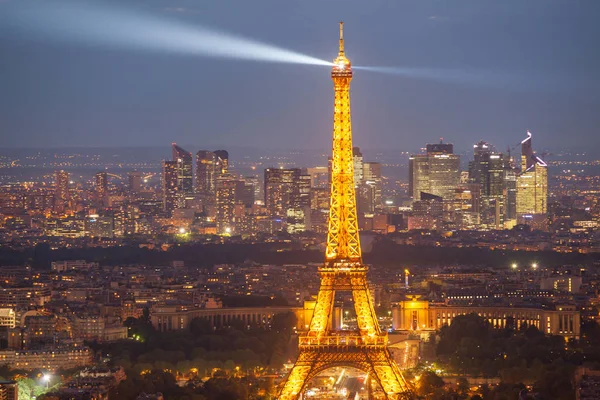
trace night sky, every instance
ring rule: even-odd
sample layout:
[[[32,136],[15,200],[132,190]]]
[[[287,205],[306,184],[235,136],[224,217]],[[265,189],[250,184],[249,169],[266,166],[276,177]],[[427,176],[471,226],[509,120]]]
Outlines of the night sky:
[[[536,148],[591,147],[600,145],[600,1],[508,0],[497,1],[305,0],[123,0],[117,3],[95,2],[117,13],[126,6],[152,14],[157,18],[213,28],[327,60],[337,56],[337,21],[345,21],[346,53],[354,65],[408,68],[426,73],[409,76],[355,70],[352,86],[354,144],[366,148],[412,150],[442,137],[463,150],[482,138],[502,149],[519,142],[531,129]],[[56,38],[27,27],[28,21],[7,23],[20,8],[60,1],[24,0],[0,0],[0,147],[87,146],[169,146],[171,142],[207,148],[219,146],[247,146],[277,149],[326,149],[330,147],[333,91],[329,67],[213,58],[159,51],[145,51]]]

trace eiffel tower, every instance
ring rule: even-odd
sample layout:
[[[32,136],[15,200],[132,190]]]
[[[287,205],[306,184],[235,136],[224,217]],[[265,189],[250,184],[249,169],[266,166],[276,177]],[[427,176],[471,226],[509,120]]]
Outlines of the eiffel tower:
[[[368,267],[363,264],[360,246],[355,193],[350,105],[350,82],[353,76],[351,65],[344,52],[343,23],[340,22],[339,54],[334,63],[331,74],[334,84],[335,99],[334,104],[333,151],[331,169],[331,190],[327,246],[324,265],[319,268],[321,283],[313,316],[307,333],[299,337],[299,356],[287,379],[279,396],[279,400],[295,400],[300,398],[308,382],[320,372],[333,367],[352,367],[365,372],[381,386],[387,399],[413,399],[411,389],[393,360],[387,347],[387,334],[380,329],[368,287],[367,276]],[[352,291],[358,331],[333,331],[330,324],[334,300],[336,291]]]

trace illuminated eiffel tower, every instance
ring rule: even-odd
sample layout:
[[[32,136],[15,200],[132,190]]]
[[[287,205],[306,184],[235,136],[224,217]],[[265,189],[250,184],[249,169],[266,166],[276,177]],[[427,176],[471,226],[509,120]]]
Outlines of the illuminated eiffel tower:
[[[325,264],[319,268],[321,282],[314,313],[307,333],[299,337],[299,356],[287,379],[279,397],[280,400],[296,400],[300,397],[308,382],[319,373],[331,367],[353,367],[365,372],[381,385],[387,399],[412,399],[411,389],[387,349],[387,334],[381,331],[376,316],[368,287],[367,276],[368,267],[362,263],[357,216],[355,193],[349,87],[352,76],[351,64],[344,54],[343,23],[340,23],[339,53],[331,70],[335,90],[330,210]],[[330,323],[336,291],[352,291],[358,331],[333,331]]]

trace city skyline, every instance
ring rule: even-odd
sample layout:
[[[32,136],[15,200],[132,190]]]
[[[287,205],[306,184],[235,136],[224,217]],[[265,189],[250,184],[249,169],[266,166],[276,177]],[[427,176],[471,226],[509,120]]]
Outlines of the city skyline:
[[[334,1],[323,4],[319,14],[311,13],[315,3],[295,4],[296,12],[305,17],[303,23],[266,2],[253,3],[253,11],[237,1],[230,4],[250,14],[234,18],[219,5],[205,5],[202,11],[186,6],[174,7],[158,0],[147,3],[145,11],[163,18],[194,24],[208,24],[327,59],[334,46],[326,41],[332,20],[345,19],[355,27],[349,34],[353,41],[348,51],[357,64],[405,68],[405,75],[382,74],[364,70],[355,71],[362,78],[353,89],[358,102],[354,104],[356,144],[362,147],[415,149],[422,141],[433,142],[441,135],[460,149],[485,138],[494,138],[499,147],[516,143],[528,128],[546,148],[558,148],[568,142],[582,149],[595,143],[598,97],[596,89],[598,58],[591,38],[598,7],[591,3],[579,9],[560,2],[496,3],[469,2],[449,10],[438,2],[378,4],[367,9],[358,2],[350,2],[341,13]],[[264,148],[328,148],[330,97],[323,67],[256,63],[127,51],[103,47],[56,43],[7,26],[0,47],[15,55],[7,64],[9,70],[0,78],[13,96],[2,98],[2,147],[57,146],[114,146],[159,145],[173,140],[183,144],[205,142],[216,135],[221,139],[218,147],[264,143]],[[259,12],[265,23],[258,28],[248,16]],[[9,15],[15,4],[9,0],[0,4]],[[113,95],[120,86],[129,89],[122,96]],[[232,106],[231,111],[221,112],[223,103]],[[568,33],[556,39],[557,28]]]

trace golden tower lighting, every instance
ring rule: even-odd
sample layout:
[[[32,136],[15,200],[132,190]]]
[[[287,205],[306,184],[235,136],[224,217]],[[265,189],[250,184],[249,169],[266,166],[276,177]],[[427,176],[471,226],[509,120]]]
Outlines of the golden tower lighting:
[[[321,284],[309,330],[299,338],[299,356],[287,379],[279,396],[279,400],[295,400],[300,397],[308,382],[319,373],[329,368],[338,366],[353,367],[363,371],[380,384],[388,399],[413,399],[410,388],[387,349],[387,334],[381,331],[375,314],[366,276],[368,269],[362,262],[356,207],[349,91],[352,72],[351,64],[344,52],[343,23],[340,23],[339,53],[332,68],[332,77],[334,84],[334,104],[333,145],[329,223],[325,261],[319,272]],[[352,291],[358,327],[358,331],[333,331],[331,325],[333,305],[336,291]]]

